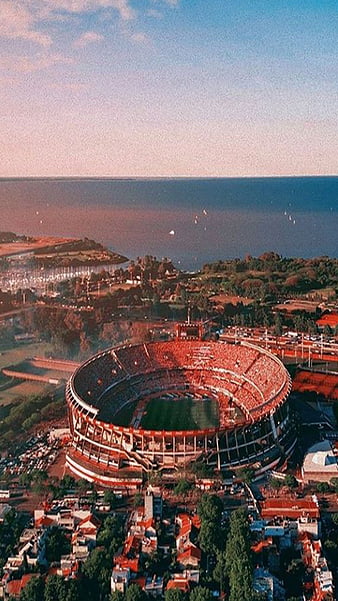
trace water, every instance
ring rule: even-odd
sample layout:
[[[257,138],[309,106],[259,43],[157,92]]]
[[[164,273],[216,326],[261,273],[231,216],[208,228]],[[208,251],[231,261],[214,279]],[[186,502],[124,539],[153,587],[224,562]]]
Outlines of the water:
[[[51,235],[92,238],[131,258],[148,254],[159,257],[168,256],[183,269],[195,269],[208,261],[252,255],[256,256],[265,251],[272,250],[284,256],[299,256],[308,257],[321,255],[338,256],[338,177],[289,177],[283,178],[171,179],[22,179],[0,180],[1,229],[29,235]]]

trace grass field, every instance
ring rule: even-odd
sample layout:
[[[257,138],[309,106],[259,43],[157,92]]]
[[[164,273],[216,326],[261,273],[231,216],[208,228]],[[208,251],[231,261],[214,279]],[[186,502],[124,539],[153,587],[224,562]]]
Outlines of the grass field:
[[[217,401],[213,399],[197,400],[190,398],[182,398],[173,400],[169,399],[157,398],[151,399],[146,406],[141,422],[141,426],[145,429],[172,430],[183,430],[212,428],[217,427],[219,423],[218,409],[218,405]]]
[[[52,349],[52,345],[46,342],[35,342],[27,344],[17,345],[13,348],[4,350],[1,351],[0,360],[0,369],[7,366],[17,364],[24,360],[28,357],[41,356],[49,355]]]
[[[6,405],[14,403],[19,400],[23,397],[36,394],[42,394],[53,389],[49,384],[41,382],[29,381],[22,381],[16,380],[17,383],[10,387],[0,391],[0,405],[6,406]]]
[[[33,394],[39,394],[51,388],[50,385],[44,383],[31,381],[22,381],[16,380],[12,382],[3,376],[0,382],[2,386],[8,381],[8,387],[4,386],[2,390],[0,385],[0,405],[6,406],[16,402],[22,396]],[[28,357],[48,355],[51,351],[51,344],[44,342],[34,342],[34,343],[18,345],[10,349],[2,350],[0,356],[0,370],[5,367],[16,365],[23,361]]]

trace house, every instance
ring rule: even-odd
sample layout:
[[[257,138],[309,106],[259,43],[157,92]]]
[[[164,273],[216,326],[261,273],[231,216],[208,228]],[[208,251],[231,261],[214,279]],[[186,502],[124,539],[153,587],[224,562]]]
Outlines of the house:
[[[189,593],[190,591],[190,584],[188,579],[182,575],[181,576],[177,575],[177,577],[170,579],[167,584],[166,589],[166,590],[177,589],[178,589],[185,593]]]
[[[163,585],[164,587],[163,577],[158,576],[154,575],[154,576],[146,578],[146,581],[144,586],[143,589],[147,594],[147,595],[151,595],[153,597],[162,597],[163,595]]]
[[[185,550],[178,554],[177,559],[178,564],[181,569],[192,568],[198,568],[200,564],[201,558],[201,550],[191,543]]]
[[[19,599],[22,591],[31,579],[38,576],[40,574],[33,573],[24,575],[19,579],[15,579],[7,582],[5,589],[5,598],[10,597],[17,599]]]
[[[263,597],[268,601],[272,601],[275,599],[285,599],[285,590],[281,582],[273,575],[267,570],[261,567],[259,567],[254,570],[253,584],[253,588],[255,592]]]
[[[90,543],[92,548],[95,546],[98,531],[102,523],[92,514],[90,514],[79,522],[72,537],[72,543],[76,541],[79,537]]]
[[[58,526],[66,530],[73,531],[81,521],[92,517],[92,514],[90,510],[77,509],[74,507],[65,507],[59,504],[50,508],[39,509],[34,511],[34,524],[35,528],[47,528],[51,526]]]
[[[176,547],[179,552],[183,551],[190,543],[190,537],[192,529],[192,520],[188,514],[181,513],[176,516],[176,523],[179,528],[176,538]]]
[[[57,570],[57,575],[61,576],[67,580],[77,577],[79,571],[80,565],[79,561],[74,554],[67,555],[61,556],[60,562],[60,566]]]
[[[124,594],[129,583],[131,575],[131,571],[130,568],[115,567],[112,571],[111,578],[111,592],[116,592],[116,591],[120,592]]]
[[[320,519],[320,514],[319,505],[317,497],[314,494],[312,497],[308,497],[301,499],[287,499],[279,497],[266,499],[267,500],[261,502],[261,515],[263,519],[268,518],[273,518],[277,517],[282,518],[296,519],[303,517],[311,519]]]
[[[309,568],[313,568],[314,579],[314,583],[311,601],[326,601],[333,598],[334,587],[333,586],[333,573],[329,570],[326,559],[323,555],[321,541],[319,540],[313,540],[310,534],[306,533],[300,534],[300,541],[302,549],[302,558],[305,565]]]

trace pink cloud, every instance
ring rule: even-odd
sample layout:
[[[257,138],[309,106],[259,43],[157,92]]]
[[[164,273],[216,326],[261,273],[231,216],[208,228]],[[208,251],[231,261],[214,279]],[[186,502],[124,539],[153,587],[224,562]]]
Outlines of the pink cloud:
[[[0,0],[0,36],[11,39],[18,38],[34,42],[45,47],[50,46],[52,41],[49,35],[35,29],[35,21],[34,14],[19,2],[6,0]]]
[[[88,45],[88,44],[102,41],[104,38],[104,36],[96,32],[92,31],[87,31],[79,36],[73,43],[74,47],[81,48],[82,48]]]

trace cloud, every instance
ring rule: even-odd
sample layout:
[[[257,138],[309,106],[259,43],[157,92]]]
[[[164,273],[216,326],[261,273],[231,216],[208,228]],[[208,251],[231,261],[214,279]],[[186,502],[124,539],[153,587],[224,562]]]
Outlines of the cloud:
[[[163,15],[160,10],[154,9],[148,9],[146,12],[147,15],[151,17],[158,18],[156,19],[160,19],[164,16]]]
[[[0,37],[3,37],[11,39],[21,39],[33,42],[45,47],[48,47],[52,41],[49,35],[35,29],[35,20],[34,13],[20,3],[15,0],[0,0]]]
[[[134,32],[130,34],[129,37],[133,42],[140,44],[145,44],[149,43],[150,40],[148,36],[143,32]]]
[[[78,82],[71,83],[63,82],[57,83],[59,82],[54,82],[48,86],[52,89],[64,91],[79,92],[81,92],[88,89],[87,85],[83,83],[76,83]]]
[[[150,0],[154,3],[158,3],[162,2],[162,4],[166,4],[171,7],[175,7],[179,5],[180,0]]]
[[[113,9],[117,11],[121,19],[125,21],[131,20],[136,17],[136,11],[131,6],[129,0],[30,0],[31,2],[38,3],[45,15],[49,13],[51,15],[64,11],[69,13],[78,14],[95,11],[102,9]]]
[[[115,9],[118,10],[121,19],[126,20],[130,20],[135,18],[136,17],[136,13],[134,9],[133,10],[127,0],[112,0],[112,4]]]
[[[26,40],[47,47],[51,45],[52,40],[50,35],[40,30],[41,25],[51,21],[61,21],[66,20],[68,15],[82,14],[95,11],[104,10],[111,10],[116,11],[122,21],[130,21],[136,18],[136,12],[130,4],[130,0],[0,0],[0,37]]]
[[[26,55],[16,56],[12,55],[3,57],[0,57],[0,70],[5,71],[21,73],[30,73],[46,69],[59,64],[73,64],[74,60],[70,57],[66,57],[61,54],[56,53],[54,54],[38,54],[33,57]]]
[[[87,31],[81,35],[74,41],[73,46],[78,48],[82,48],[91,43],[99,42],[103,40],[104,36],[103,35],[93,31]]]

